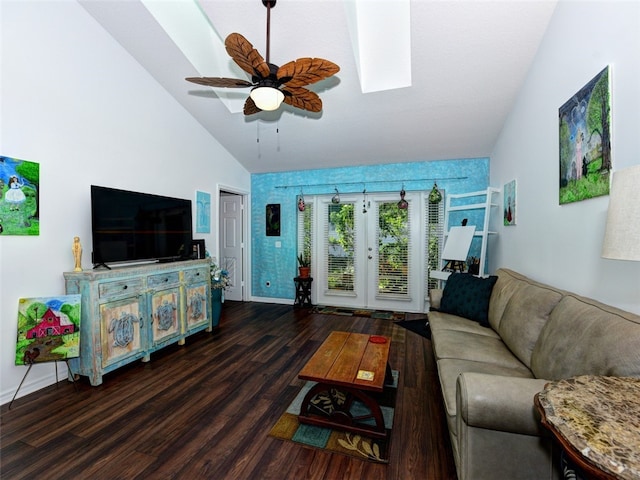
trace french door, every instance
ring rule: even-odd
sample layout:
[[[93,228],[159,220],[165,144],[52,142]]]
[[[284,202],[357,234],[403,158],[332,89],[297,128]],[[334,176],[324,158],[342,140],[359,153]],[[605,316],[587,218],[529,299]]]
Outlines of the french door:
[[[317,232],[314,244],[316,253],[315,285],[318,304],[362,308],[409,311],[423,311],[423,281],[424,263],[422,255],[420,201],[419,194],[406,194],[407,209],[398,208],[398,193],[385,193],[340,195],[340,203],[332,203],[331,198],[318,197],[315,209]]]

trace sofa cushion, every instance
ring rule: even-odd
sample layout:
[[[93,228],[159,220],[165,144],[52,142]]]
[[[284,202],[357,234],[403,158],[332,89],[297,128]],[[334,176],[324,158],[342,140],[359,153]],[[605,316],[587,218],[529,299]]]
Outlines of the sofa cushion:
[[[552,380],[557,380],[585,374],[596,375],[640,377],[640,316],[577,295],[567,294],[556,306],[541,331],[531,356],[531,367],[536,377]]]
[[[470,274],[458,273],[453,273],[448,277],[443,293],[439,310],[443,312],[458,315],[473,320],[477,321],[484,326],[489,326],[488,321],[488,314],[489,302],[494,284],[496,283],[497,277],[493,276],[482,278],[476,277]]]
[[[518,360],[502,341],[500,338],[495,338],[491,336],[480,335],[469,332],[448,330],[441,330],[436,335],[432,334],[432,342],[434,354],[437,360],[446,359],[455,359],[466,360],[518,370],[522,371],[526,374],[529,370],[523,363]]]
[[[499,338],[499,335],[492,329],[481,326],[478,322],[455,315],[442,312],[433,311],[428,314],[429,323],[432,334],[441,330],[448,330],[463,331],[481,335],[489,336],[495,338]]]
[[[505,308],[499,326],[498,333],[509,349],[529,368],[531,364],[531,355],[541,330],[548,319],[551,312],[562,298],[561,293],[549,287],[534,283],[527,284],[523,283],[517,291],[510,299]]]

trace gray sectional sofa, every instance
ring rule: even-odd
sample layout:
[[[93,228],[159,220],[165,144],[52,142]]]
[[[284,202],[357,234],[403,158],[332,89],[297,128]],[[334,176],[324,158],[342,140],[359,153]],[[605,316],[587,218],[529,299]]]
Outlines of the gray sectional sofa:
[[[508,479],[553,479],[562,477],[559,466],[558,447],[542,426],[534,402],[534,395],[543,389],[546,382],[584,374],[640,377],[640,316],[537,282],[511,270],[499,269],[493,278],[469,280],[470,275],[460,274],[468,282],[448,281],[445,290],[431,291],[431,307],[448,311],[430,311],[429,316],[433,346],[459,480]],[[475,290],[475,297],[465,298],[465,291]],[[490,292],[483,305],[481,296]]]

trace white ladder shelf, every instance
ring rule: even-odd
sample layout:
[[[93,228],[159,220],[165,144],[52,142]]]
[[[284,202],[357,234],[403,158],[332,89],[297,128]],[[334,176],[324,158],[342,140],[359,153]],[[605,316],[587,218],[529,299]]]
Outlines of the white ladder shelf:
[[[481,237],[481,245],[479,275],[486,276],[486,255],[489,236],[498,234],[497,232],[489,230],[491,212],[493,207],[499,207],[497,195],[501,192],[499,188],[489,187],[485,190],[461,194],[454,194],[446,195],[445,202],[445,216],[444,220],[445,230],[445,242],[451,227],[450,222],[450,212],[471,212],[475,210],[484,210],[482,217],[482,229],[478,229],[478,224],[473,237]],[[446,280],[451,272],[435,271],[431,271],[431,277],[441,280]],[[471,199],[473,203],[462,203],[465,199]],[[477,196],[479,201],[473,200]],[[469,225],[473,225],[472,221]]]

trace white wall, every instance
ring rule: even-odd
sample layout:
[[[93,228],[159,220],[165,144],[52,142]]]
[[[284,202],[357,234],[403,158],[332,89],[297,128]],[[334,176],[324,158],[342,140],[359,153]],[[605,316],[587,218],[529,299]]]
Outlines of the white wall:
[[[491,157],[491,185],[501,187],[513,179],[517,180],[517,227],[498,227],[499,234],[496,246],[491,253],[491,269],[509,267],[536,279],[636,313],[640,313],[640,262],[606,260],[600,256],[609,197],[602,197],[560,206],[558,202],[559,160],[558,109],[607,65],[611,65],[612,89],[612,155],[614,171],[640,163],[640,1],[613,1],[593,2],[560,0],[524,86],[499,138]]]
[[[72,238],[79,234],[84,248],[83,268],[91,268],[90,184],[95,184],[184,198],[194,199],[196,189],[212,193],[212,232],[217,232],[217,189],[219,184],[242,191],[250,191],[250,174],[225,150],[112,39],[76,1],[52,2],[4,1],[0,2],[2,45],[2,89],[0,154],[40,163],[40,236],[0,236],[0,404],[10,401],[27,367],[14,365],[18,298],[64,294],[63,271],[73,270]],[[54,364],[38,364],[32,369],[20,391],[20,396],[55,382]],[[218,242],[214,235],[195,234],[205,239],[209,250],[216,253]],[[62,364],[59,375],[64,379],[67,371]]]

